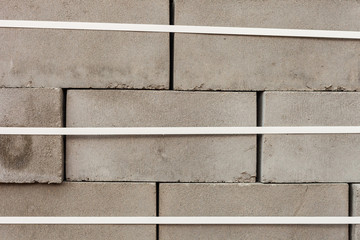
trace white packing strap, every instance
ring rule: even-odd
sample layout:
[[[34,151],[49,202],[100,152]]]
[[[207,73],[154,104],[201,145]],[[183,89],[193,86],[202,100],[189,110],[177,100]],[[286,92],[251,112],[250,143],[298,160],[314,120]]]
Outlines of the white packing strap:
[[[126,136],[135,135],[245,135],[268,134],[360,134],[360,126],[315,126],[285,127],[280,127],[109,127],[99,127],[95,128],[81,127],[51,128],[33,127],[0,127],[0,135],[116,135],[122,135]]]
[[[360,224],[360,217],[0,217],[0,225],[3,224],[82,224],[127,225],[131,225],[135,224],[142,225],[154,224],[171,225],[244,225],[250,224],[255,225],[273,224],[290,225],[298,224],[313,225],[332,225],[355,224]]]
[[[344,31],[322,30],[298,29],[288,29],[266,28],[253,28],[231,27],[201,26],[179,25],[168,25],[146,24],[134,24],[112,23],[84,22],[72,22],[50,21],[34,21],[12,20],[0,20],[0,27],[5,28],[26,28],[49,29],[87,30],[119,31],[134,32],[184,33],[199,34],[237,35],[254,36],[292,37],[317,38],[349,39],[360,39],[360,31]]]

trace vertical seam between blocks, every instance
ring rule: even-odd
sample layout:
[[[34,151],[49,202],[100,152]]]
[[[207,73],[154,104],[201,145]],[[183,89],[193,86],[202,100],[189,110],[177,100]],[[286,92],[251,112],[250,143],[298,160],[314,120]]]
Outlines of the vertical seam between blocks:
[[[160,195],[159,191],[159,187],[160,183],[158,182],[156,182],[156,215],[158,218],[159,214],[159,195]],[[157,224],[156,227],[156,239],[159,240],[160,236],[159,238],[159,224]]]
[[[67,136],[65,135],[61,137],[63,137],[63,181],[66,181],[66,140]],[[66,117],[67,99],[67,89],[62,89],[63,93],[63,127],[65,127],[67,126],[66,121]]]
[[[170,50],[169,57],[169,90],[174,90],[174,33],[169,33],[169,52]],[[169,23],[170,25],[174,25],[174,21],[175,17],[174,16],[175,10],[174,0],[169,0]]]
[[[352,184],[348,184],[348,216],[353,216],[353,210],[352,212],[353,203],[352,201],[353,197]],[[348,226],[348,239],[351,240],[352,240],[352,232],[354,225],[350,224]]]
[[[263,135],[258,134],[257,136],[256,134],[256,182],[261,182],[261,171],[262,145]],[[256,126],[258,127],[263,126],[263,116],[264,112],[263,105],[263,96],[264,92],[256,92]]]

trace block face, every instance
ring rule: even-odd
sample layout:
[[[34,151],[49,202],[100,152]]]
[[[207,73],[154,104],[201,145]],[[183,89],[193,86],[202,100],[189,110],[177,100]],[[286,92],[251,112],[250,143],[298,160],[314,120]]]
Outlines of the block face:
[[[287,38],[223,36],[176,34],[175,38],[174,81],[174,89],[179,90],[300,90],[308,91],[315,90],[358,90],[360,86],[358,82],[358,66],[360,45],[359,41],[350,41],[309,39]],[[343,68],[337,68],[340,64]]]
[[[174,88],[180,90],[302,90],[306,91],[317,90],[360,90],[358,62],[360,58],[359,53],[360,45],[358,41],[293,38],[205,35],[183,34],[175,34],[174,61]],[[345,2],[337,0],[330,3],[326,0],[314,1],[305,0],[289,2],[275,0],[265,1],[233,1],[229,0],[211,1],[189,1],[181,0],[175,2],[175,24],[182,25],[196,25],[242,27],[275,28],[333,30],[360,30],[360,25],[358,19],[360,12],[360,3],[354,0]]]
[[[160,186],[160,216],[348,216],[348,184],[342,184],[260,184],[256,183],[248,184],[226,183],[209,184],[193,183],[189,184],[185,183],[180,184],[176,183],[171,184],[163,183]]]
[[[271,239],[284,240],[293,239],[300,240],[304,239],[311,240],[316,240],[324,238],[331,240],[348,240],[347,226],[335,225],[323,225],[319,226],[311,225],[254,225],[240,226],[231,225],[233,226],[225,225],[193,225],[195,226],[183,225],[174,226],[172,225],[161,225],[159,229],[159,240],[183,240],[195,238],[201,240],[212,240],[223,239],[236,240],[240,239],[245,240],[250,240],[254,239],[263,240]]]
[[[113,126],[122,127],[211,127],[255,126],[256,110],[255,93],[218,93],[196,92],[152,91],[132,91],[110,90],[69,90],[67,94],[67,125],[74,127],[109,127]]]
[[[21,185],[4,184],[0,185],[0,191],[2,195],[7,196],[0,204],[1,207],[0,212],[0,216],[155,216],[156,212],[156,193],[155,184],[150,183],[73,183],[63,182],[61,185],[45,185],[41,184]]]
[[[5,20],[28,20],[51,21],[69,21],[92,22],[125,23],[138,23],[167,24],[169,15],[168,10],[168,2],[163,0],[140,1],[122,0],[99,0],[88,4],[84,2],[80,2],[76,0],[66,0],[60,1],[52,0],[48,1],[42,0],[33,0],[30,2],[26,2],[19,0],[14,0],[2,3],[1,18]],[[159,11],[155,15],[155,11]]]
[[[279,185],[247,184],[160,184],[160,193],[159,212],[160,216],[348,216],[348,186],[344,184],[283,184]],[[160,239],[189,239],[189,236],[196,236],[196,239],[348,239],[348,226],[304,225],[267,225],[261,226],[239,225],[207,226],[203,225],[193,226],[171,226],[161,225],[159,231]]]
[[[360,179],[357,171],[360,169],[358,144],[360,144],[360,140],[359,136],[350,134],[346,135],[329,134],[331,135],[264,135],[262,143],[261,176],[261,182],[358,182]],[[360,109],[360,104],[359,93],[332,93],[281,92],[264,92],[264,106],[263,126],[354,126],[359,125],[359,116],[357,116]]]
[[[50,87],[73,88],[131,88],[168,89],[169,69],[169,33],[138,33],[107,31],[68,30],[40,29],[0,29],[0,56],[0,86],[13,87]],[[145,1],[115,0],[103,0],[92,3],[84,3],[77,1],[52,1],[38,0],[27,3],[19,0],[0,2],[0,18],[15,20],[33,20],[91,22],[128,23],[159,24],[168,24],[169,18],[168,0]]]
[[[156,189],[155,184],[133,183],[64,183],[58,185],[44,185],[40,184],[26,185],[14,185],[4,184],[0,185],[0,191],[1,195],[6,196],[0,204],[0,215],[3,216],[156,216]],[[17,225],[2,225],[0,228],[0,234],[10,240],[21,239],[49,239],[53,240],[64,239],[101,239],[105,237],[107,239],[140,239],[155,239],[156,235],[156,227],[151,225],[148,226],[126,225]]]
[[[173,136],[91,137],[67,136],[67,179],[71,181],[87,180],[92,181],[174,181],[197,182],[255,182],[256,168],[256,136]],[[70,90],[67,95],[67,126],[72,127],[187,127],[234,126],[256,126],[256,100],[255,93],[200,93],[156,91],[80,91]]]
[[[66,168],[68,181],[150,181],[213,182],[254,182],[256,173],[255,150],[256,141],[254,137],[159,137],[150,137],[67,137],[67,163]]]
[[[0,182],[17,183],[30,183],[34,182],[49,183],[60,183],[63,178],[63,138],[59,136],[2,135],[0,138]],[[62,103],[63,97],[61,89],[0,89],[0,126],[5,127],[62,127],[63,113],[63,107]]]
[[[360,216],[360,185],[358,184],[352,184],[351,187],[351,198],[352,196],[351,203],[351,215],[354,216]],[[358,225],[352,225],[351,230],[351,235],[352,233],[351,239],[354,240],[359,240],[360,238],[360,226]]]
[[[25,240],[41,239],[52,240],[64,240],[76,238],[78,240],[96,240],[100,239],[115,240],[121,239],[134,240],[142,239],[143,240],[156,240],[156,230],[155,226],[149,225],[143,225],[139,226],[135,225],[0,225],[0,233],[6,240],[16,240],[20,239]]]
[[[360,22],[357,20],[360,7],[359,1],[351,0],[345,2],[341,0],[335,0],[330,2],[326,0],[311,1],[307,0],[300,0],[291,2],[275,0],[262,1],[244,0],[240,1],[226,0],[199,0],[197,1],[175,0],[175,20],[176,24],[194,25],[196,23],[202,23],[199,25],[214,26],[249,27],[280,28],[287,28],[325,30],[343,30],[356,31],[360,30]]]

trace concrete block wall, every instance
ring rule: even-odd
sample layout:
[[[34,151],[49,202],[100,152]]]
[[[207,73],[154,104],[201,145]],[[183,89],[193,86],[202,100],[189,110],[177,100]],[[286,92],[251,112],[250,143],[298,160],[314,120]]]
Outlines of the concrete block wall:
[[[360,40],[231,36],[186,34],[118,32],[76,30],[0,29],[0,127],[194,127],[267,126],[359,126],[360,94]],[[344,135],[145,136],[120,137],[116,136],[0,136],[0,195],[5,196],[0,203],[0,216],[360,216],[360,178],[359,135]],[[56,1],[34,0],[30,1],[6,0],[0,2],[0,19],[136,23],[337,30],[360,30],[360,1],[293,0],[289,1],[273,0],[262,1],[244,0],[149,0],[141,1],[119,0],[100,0],[92,2],[69,0]],[[229,226],[175,225],[0,225],[0,239],[154,239],[360,239],[360,227],[344,225],[249,225]]]

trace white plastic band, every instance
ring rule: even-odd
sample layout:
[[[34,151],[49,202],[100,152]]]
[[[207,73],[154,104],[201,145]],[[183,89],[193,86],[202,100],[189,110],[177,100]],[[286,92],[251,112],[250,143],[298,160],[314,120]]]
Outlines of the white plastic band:
[[[156,224],[161,224],[172,225],[176,224],[187,225],[233,225],[250,224],[254,225],[273,224],[281,224],[285,225],[302,224],[308,225],[311,224],[322,225],[356,224],[360,224],[360,217],[0,217],[0,224],[115,224],[120,225],[137,224],[141,225]]]
[[[87,22],[71,22],[49,21],[33,21],[11,20],[0,20],[0,27],[7,28],[27,28],[50,29],[88,30],[120,31],[133,32],[152,32],[181,33],[204,34],[233,35],[260,36],[289,37],[321,38],[350,39],[360,39],[360,31],[343,31],[321,30],[295,29],[258,28],[225,27],[205,26],[175,25],[138,24],[107,23]]]
[[[0,127],[0,135],[123,135],[127,136],[132,135],[244,135],[267,134],[360,134],[360,126],[312,126],[310,127],[144,127],[146,128],[138,127],[131,127],[125,128],[121,127],[103,128],[44,128],[10,127]]]

